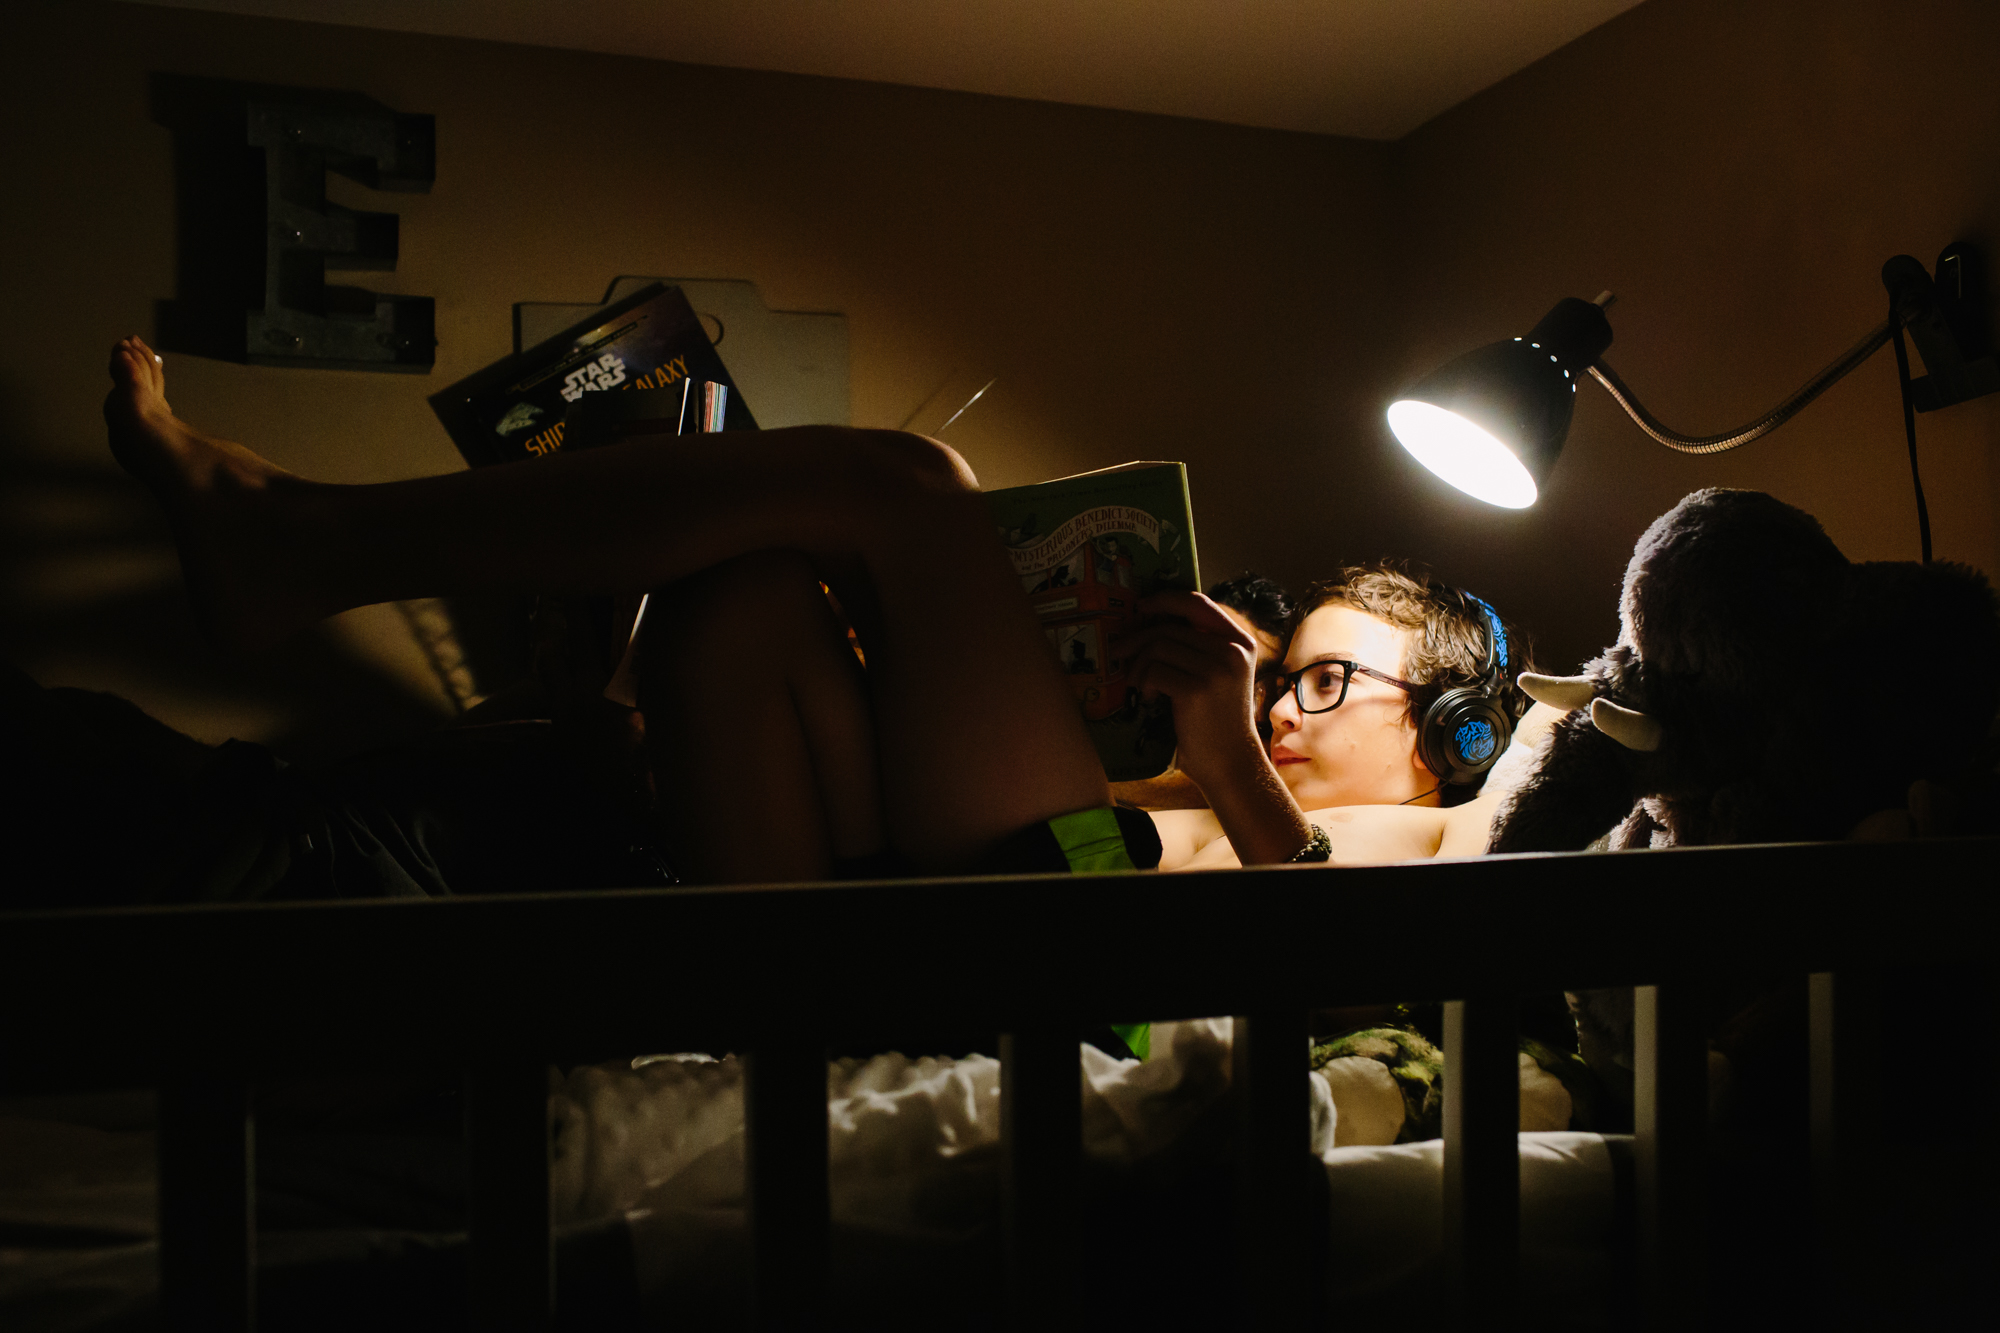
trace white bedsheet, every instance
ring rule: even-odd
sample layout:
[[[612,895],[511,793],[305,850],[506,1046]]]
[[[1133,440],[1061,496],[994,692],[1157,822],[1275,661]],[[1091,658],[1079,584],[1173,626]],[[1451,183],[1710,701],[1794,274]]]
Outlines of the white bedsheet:
[[[556,1132],[554,1194],[559,1221],[583,1221],[620,1210],[631,1218],[641,1286],[657,1311],[689,1314],[689,1304],[726,1320],[746,1274],[741,1070],[734,1059],[668,1055],[635,1064],[581,1068],[562,1081],[553,1098]],[[829,1064],[830,1171],[836,1268],[863,1271],[930,1253],[948,1255],[991,1227],[997,1209],[999,1157],[999,1064],[987,1056],[945,1060],[889,1055]],[[1331,1285],[1342,1302],[1387,1291],[1434,1268],[1439,1254],[1442,1144],[1337,1144],[1343,1100],[1352,1099],[1375,1133],[1384,1124],[1368,1080],[1312,1075],[1312,1147],[1326,1166],[1332,1201]],[[1085,1151],[1099,1163],[1136,1164],[1175,1145],[1229,1089],[1230,1025],[1218,1019],[1155,1026],[1151,1060],[1122,1062],[1082,1045],[1079,1066]],[[1602,1136],[1562,1131],[1522,1134],[1524,1280],[1534,1289],[1570,1291],[1578,1309],[1602,1309],[1612,1272],[1606,1240],[1613,1230],[1614,1168]],[[1523,1118],[1547,1114],[1547,1089],[1526,1079]]]
[[[654,1316],[720,1328],[741,1320],[746,1267],[741,1069],[735,1060],[682,1055],[552,1074],[553,1202],[559,1224],[627,1217],[641,1289]],[[913,1265],[927,1271],[930,1290],[990,1303],[998,1266],[993,1240],[999,1185],[999,1062],[986,1057],[946,1060],[889,1055],[828,1065],[835,1300],[906,1288]],[[141,1117],[108,1129],[67,1123],[54,1104],[0,1108],[0,1222],[23,1233],[72,1235],[57,1248],[12,1249],[0,1240],[0,1327],[69,1330],[117,1321],[153,1299],[153,1136]],[[1442,1151],[1438,1142],[1393,1146],[1348,1141],[1392,1132],[1366,1069],[1311,1076],[1312,1144],[1326,1168],[1332,1207],[1329,1279],[1337,1310],[1424,1285],[1438,1258]],[[1228,1092],[1230,1031],[1227,1019],[1156,1025],[1150,1061],[1117,1061],[1085,1045],[1079,1056],[1085,1151],[1106,1169],[1172,1162],[1174,1171],[1219,1150],[1215,1109]],[[1566,1132],[1522,1134],[1524,1284],[1529,1291],[1560,1291],[1581,1322],[1608,1307],[1615,1194],[1612,1161],[1601,1136]],[[1549,1114],[1545,1089],[1524,1080],[1523,1117]]]
[[[551,1100],[555,1128],[554,1207],[558,1221],[577,1221],[667,1201],[742,1204],[742,1072],[735,1058],[656,1056],[632,1064],[581,1067],[558,1085]],[[952,1226],[952,1214],[934,1196],[958,1196],[965,1177],[989,1177],[997,1168],[1000,1096],[998,1060],[980,1055],[954,1060],[888,1055],[829,1063],[830,1177],[835,1220],[899,1229]],[[1156,1025],[1149,1061],[1117,1060],[1086,1044],[1079,1047],[1085,1152],[1102,1161],[1129,1164],[1175,1142],[1229,1087],[1230,1028],[1227,1019]],[[1337,1112],[1325,1078],[1312,1074],[1314,1151],[1332,1149]]]

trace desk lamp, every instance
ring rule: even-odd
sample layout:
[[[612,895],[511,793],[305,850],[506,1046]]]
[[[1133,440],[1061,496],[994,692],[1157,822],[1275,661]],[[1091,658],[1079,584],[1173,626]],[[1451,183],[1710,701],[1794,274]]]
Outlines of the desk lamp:
[[[1891,340],[1896,348],[1913,477],[1917,481],[1914,415],[2000,390],[2000,361],[1986,351],[1985,309],[1976,250],[1962,241],[1947,247],[1937,262],[1938,282],[1911,256],[1898,255],[1883,265],[1882,278],[1890,298],[1889,317],[1771,410],[1742,427],[1715,435],[1689,436],[1668,428],[1647,411],[1601,356],[1613,339],[1605,312],[1614,298],[1608,291],[1593,301],[1565,297],[1525,335],[1471,351],[1432,372],[1387,408],[1388,423],[1400,443],[1429,470],[1470,495],[1498,506],[1522,509],[1534,503],[1558,457],[1569,428],[1577,382],[1586,373],[1599,382],[1649,436],[1664,445],[1687,453],[1710,454],[1736,448],[1776,429]],[[1906,327],[1917,344],[1929,375],[1912,381],[1903,336]],[[1917,480],[1918,513],[1925,559],[1931,558],[1927,514]]]

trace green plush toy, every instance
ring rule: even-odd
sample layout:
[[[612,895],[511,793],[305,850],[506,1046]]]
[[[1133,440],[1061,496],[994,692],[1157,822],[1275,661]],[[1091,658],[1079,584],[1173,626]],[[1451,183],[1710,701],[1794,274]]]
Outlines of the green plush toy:
[[[1394,1142],[1405,1143],[1441,1137],[1442,1125],[1444,1064],[1442,1053],[1414,1028],[1380,1027],[1354,1032],[1312,1048],[1311,1069],[1320,1073],[1334,1060],[1355,1057],[1374,1059],[1386,1067],[1404,1101],[1405,1117]]]
[[[1422,1034],[1409,1027],[1377,1027],[1353,1032],[1312,1047],[1311,1069],[1326,1073],[1332,1061],[1356,1058],[1375,1060],[1385,1068],[1403,1099],[1405,1116],[1393,1142],[1408,1143],[1441,1137],[1445,1067],[1443,1053]],[[1600,1092],[1593,1074],[1578,1055],[1559,1052],[1532,1038],[1520,1039],[1523,1128],[1595,1129],[1599,1121]]]

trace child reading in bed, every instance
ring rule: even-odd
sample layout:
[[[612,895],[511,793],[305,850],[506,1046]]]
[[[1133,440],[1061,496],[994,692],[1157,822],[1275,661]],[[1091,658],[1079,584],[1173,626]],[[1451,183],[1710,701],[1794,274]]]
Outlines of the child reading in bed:
[[[894,432],[817,427],[617,445],[520,465],[363,487],[314,483],[181,422],[167,405],[162,361],[135,337],[113,349],[106,413],[113,453],[166,508],[199,622],[218,642],[257,647],[343,609],[382,601],[504,588],[584,593],[663,589],[650,623],[674,629],[640,644],[640,691],[670,847],[687,878],[709,881],[803,881],[890,855],[922,874],[977,870],[1026,830],[1050,828],[1068,853],[1080,816],[1109,807],[1109,790],[1066,687],[1004,559],[970,469],[943,444]],[[1256,732],[1252,637],[1198,593],[1157,597],[1135,646],[1142,687],[1173,699],[1183,767],[1212,799],[1211,825],[1165,828],[1161,866],[1282,863],[1318,853],[1343,861],[1483,850],[1490,799],[1446,810],[1414,804],[1435,798],[1436,780],[1377,763],[1383,703],[1408,726],[1398,629],[1338,600],[1314,611],[1295,640],[1269,751]],[[1334,657],[1356,664],[1339,712],[1288,714]],[[848,612],[867,657],[859,667],[818,588],[824,580]]]
[[[1453,691],[1487,694],[1518,731],[1527,702],[1512,678],[1528,668],[1519,651],[1487,653],[1517,638],[1484,603],[1458,590],[1422,581],[1387,563],[1346,568],[1337,578],[1314,586],[1300,605],[1268,697],[1267,759],[1295,802],[1309,811],[1350,862],[1481,853],[1493,812],[1555,714],[1546,708],[1527,718],[1523,743],[1490,784],[1481,764],[1452,768],[1452,754],[1418,739],[1427,717],[1434,732],[1445,713],[1434,706]],[[1154,813],[1169,858],[1189,868],[1238,863],[1217,811],[1237,788],[1215,782],[1217,809]]]

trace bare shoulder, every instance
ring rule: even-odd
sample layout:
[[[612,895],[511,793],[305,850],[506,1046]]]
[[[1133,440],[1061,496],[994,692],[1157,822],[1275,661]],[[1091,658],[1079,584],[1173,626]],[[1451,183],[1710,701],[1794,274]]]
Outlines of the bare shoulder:
[[[1375,864],[1437,856],[1452,812],[1443,808],[1401,805],[1355,805],[1308,811],[1308,820],[1325,830],[1332,845],[1332,861],[1337,864]]]
[[[1162,843],[1161,869],[1171,870],[1188,867],[1205,848],[1219,841],[1225,841],[1220,821],[1209,808],[1153,810],[1150,815]]]
[[[1448,811],[1435,808],[1399,806],[1344,806],[1306,812],[1306,819],[1326,831],[1331,847],[1331,865],[1368,865],[1429,858],[1438,854]],[[1217,822],[1214,835],[1190,850],[1181,861],[1163,857],[1162,869],[1197,870],[1239,866],[1240,861]],[[1163,846],[1167,843],[1167,833],[1162,831]]]

